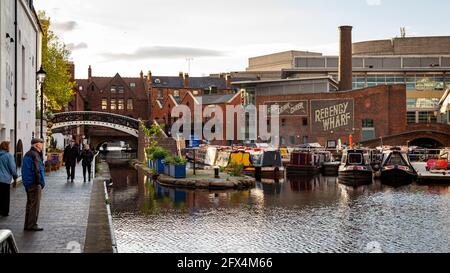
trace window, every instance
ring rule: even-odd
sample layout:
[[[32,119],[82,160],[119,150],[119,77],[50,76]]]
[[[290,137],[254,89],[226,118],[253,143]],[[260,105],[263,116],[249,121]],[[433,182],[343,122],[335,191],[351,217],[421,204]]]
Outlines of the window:
[[[408,98],[407,101],[407,107],[410,108],[415,108],[417,104],[417,99],[413,98]]]
[[[158,89],[158,99],[163,99],[163,90],[162,89]]]
[[[116,99],[111,99],[111,110],[117,110],[117,106],[116,101],[117,103]]]
[[[288,137],[290,138],[290,143],[291,145],[295,145],[296,143],[296,138],[297,137],[293,136]]]
[[[199,95],[199,91],[198,90],[194,90],[193,93],[194,97],[195,96]]]
[[[124,86],[118,86],[117,89],[119,93],[124,93]]]
[[[285,127],[286,125],[286,119],[282,119],[281,122],[281,127]]]
[[[119,99],[118,102],[118,110],[124,110],[125,109],[124,106],[125,108],[124,103],[124,99]]]
[[[112,93],[116,93],[117,89],[115,85],[111,86],[110,90],[111,92]]]
[[[133,110],[134,109],[133,100],[134,99],[128,99],[127,102],[127,109],[129,110]]]
[[[27,99],[26,82],[26,58],[25,54],[26,54],[25,48],[26,47],[22,46],[22,84],[22,98],[23,100]]]
[[[177,98],[178,97],[180,97],[180,91],[178,90],[174,90],[174,94],[173,92],[174,95],[173,96]]]
[[[108,104],[107,99],[102,99],[102,110],[108,110]]]
[[[363,163],[363,159],[362,154],[359,154],[351,153],[349,154],[348,155],[348,163],[354,165],[358,165]]]
[[[136,83],[132,82],[131,81],[130,86],[131,88],[135,88],[136,87]]]
[[[416,122],[416,112],[407,112],[407,123],[410,124],[415,124]]]
[[[435,112],[419,112],[419,123],[437,123],[437,118],[434,113]]]
[[[210,89],[210,94],[217,94],[218,93],[218,89],[217,86],[210,86],[209,91]]]
[[[285,137],[280,137],[280,145],[284,145],[282,146],[286,145],[286,142]]]
[[[362,122],[362,127],[365,128],[374,128],[374,121],[371,119],[364,119]]]
[[[303,144],[308,144],[309,142],[309,137],[307,136],[303,136]]]
[[[308,118],[303,118],[302,121],[302,125],[304,126],[308,126]]]

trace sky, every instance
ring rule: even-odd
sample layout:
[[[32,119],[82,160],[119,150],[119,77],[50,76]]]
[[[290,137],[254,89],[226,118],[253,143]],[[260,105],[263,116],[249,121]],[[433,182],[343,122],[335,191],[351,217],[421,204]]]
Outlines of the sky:
[[[79,0],[34,0],[36,10],[44,10],[51,19],[52,29],[72,51],[71,60],[75,62],[76,70],[76,78],[87,78],[88,65],[92,65],[93,76],[114,76],[117,72],[124,76],[137,77],[141,71],[152,71],[153,75],[165,76],[176,75],[181,71],[188,72],[193,76],[202,76],[220,72],[243,71],[248,65],[248,58],[288,50],[300,50],[318,52],[334,56],[338,51],[338,25],[353,25],[353,42],[380,39],[389,39],[400,35],[400,27],[406,27],[407,36],[435,36],[450,35],[450,24],[445,24],[445,10],[450,10],[450,1],[436,0],[236,0]]]

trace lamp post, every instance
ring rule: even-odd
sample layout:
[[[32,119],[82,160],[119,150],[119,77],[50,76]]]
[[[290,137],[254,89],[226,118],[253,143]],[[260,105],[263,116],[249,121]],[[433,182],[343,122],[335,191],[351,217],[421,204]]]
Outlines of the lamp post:
[[[41,98],[40,121],[40,138],[42,139],[44,138],[43,131],[43,119],[44,109],[43,111],[44,105],[43,93],[44,91],[43,84],[45,80],[47,74],[41,65],[39,72],[38,70],[37,73],[37,79],[40,85],[41,93],[40,100]]]

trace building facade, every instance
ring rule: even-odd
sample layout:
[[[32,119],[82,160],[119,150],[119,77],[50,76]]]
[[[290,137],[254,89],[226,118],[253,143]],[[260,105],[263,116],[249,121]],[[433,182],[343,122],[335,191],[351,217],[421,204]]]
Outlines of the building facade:
[[[123,77],[118,73],[112,77],[101,77],[93,76],[93,68],[89,66],[87,75],[87,79],[75,79],[76,84],[74,92],[74,98],[69,104],[67,111],[84,111],[105,112],[130,117],[136,119],[145,121],[150,119],[149,89],[147,80],[141,71],[139,77]],[[68,128],[58,133],[69,135],[69,138],[75,138],[79,143],[84,142],[88,142],[94,145],[104,142],[115,142],[119,140],[125,140],[135,147],[138,141],[133,137],[121,132],[107,128],[87,126],[80,126],[82,127]]]
[[[330,141],[336,144],[339,140],[343,143],[348,143],[351,134],[355,143],[368,140],[377,139],[387,136],[398,134],[404,131],[406,127],[406,91],[404,85],[385,85],[350,91],[337,91],[338,83],[330,77],[317,77],[315,78],[268,81],[240,82],[233,82],[245,95],[247,104],[254,104],[258,107],[264,105],[269,106],[276,105],[280,106],[280,139],[275,141],[280,146],[293,146],[310,143],[319,143],[325,147]],[[267,124],[270,128],[270,120]]]
[[[2,0],[0,3],[0,45],[1,45],[0,56],[0,141],[11,141],[12,152],[15,153],[18,166],[20,169],[23,153],[30,149],[32,137],[39,134],[36,131],[36,98],[39,87],[37,84],[36,73],[40,66],[41,62],[41,40],[42,30],[31,0]]]

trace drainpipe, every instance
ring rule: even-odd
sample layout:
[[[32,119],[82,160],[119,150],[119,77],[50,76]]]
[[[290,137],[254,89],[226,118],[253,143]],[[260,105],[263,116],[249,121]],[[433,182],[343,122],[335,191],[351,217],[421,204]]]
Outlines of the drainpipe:
[[[17,109],[18,105],[18,89],[17,85],[18,81],[18,75],[17,77],[18,71],[17,65],[18,61],[18,9],[18,0],[15,0],[15,18],[14,22],[15,28],[15,58],[14,62],[15,62],[14,83],[14,153],[16,161],[17,161],[17,129],[18,131],[17,124],[17,120],[18,114]]]

